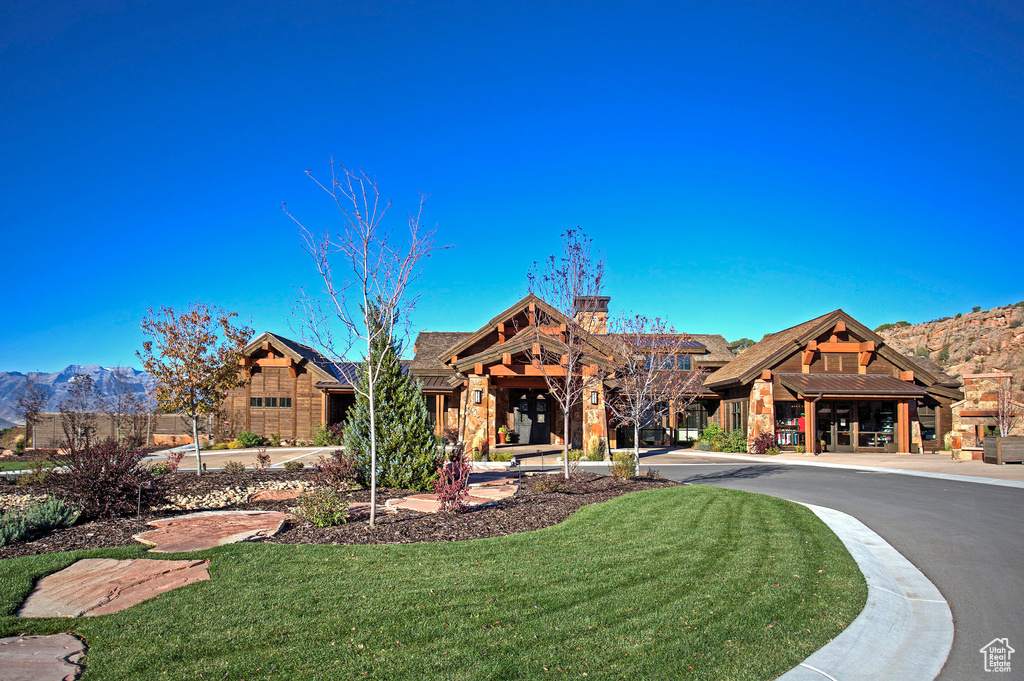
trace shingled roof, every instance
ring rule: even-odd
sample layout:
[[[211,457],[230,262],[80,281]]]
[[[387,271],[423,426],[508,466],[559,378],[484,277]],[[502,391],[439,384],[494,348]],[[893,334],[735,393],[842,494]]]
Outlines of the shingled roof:
[[[414,346],[414,358],[411,364],[411,370],[416,375],[451,375],[453,370],[438,358],[445,350],[463,341],[474,334],[474,332],[439,332],[423,331],[418,334]]]
[[[795,352],[798,348],[794,344],[806,334],[811,333],[830,317],[842,310],[837,310],[767,336],[760,341],[744,351],[729,363],[710,375],[705,385],[713,387],[741,381],[741,377],[751,371],[756,370],[782,352],[788,350]]]

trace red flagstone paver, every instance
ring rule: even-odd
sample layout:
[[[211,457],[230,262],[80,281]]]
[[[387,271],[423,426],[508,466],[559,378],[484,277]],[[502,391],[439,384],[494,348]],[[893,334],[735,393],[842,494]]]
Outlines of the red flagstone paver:
[[[301,496],[304,490],[300,489],[270,489],[268,490],[261,490],[254,493],[248,498],[249,502],[272,501],[284,501],[293,500]]]
[[[368,517],[369,515],[370,504],[367,502],[353,502],[348,507],[347,512],[349,519]],[[377,513],[397,513],[396,509],[390,506],[377,504]]]
[[[498,486],[517,485],[518,483],[517,479],[508,477],[504,477],[502,478],[492,479],[470,484],[470,487],[481,487]]]
[[[488,500],[495,501],[511,497],[516,493],[517,489],[515,486],[506,486],[496,487],[479,487],[471,488],[470,492],[473,496],[486,498]]]
[[[388,504],[395,508],[400,508],[428,513],[436,513],[440,508],[440,503],[436,500],[409,498],[406,499],[390,500]],[[391,505],[391,501],[397,502]]]
[[[0,678],[4,681],[72,681],[78,677],[83,669],[78,663],[86,650],[85,643],[73,635],[64,633],[47,636],[28,636],[4,638],[0,639]]]
[[[149,559],[122,560],[108,559],[83,559],[58,572],[42,578],[16,614],[21,617],[71,617],[104,615],[119,611],[168,591],[199,581],[209,580],[208,561],[169,561]]]
[[[154,546],[151,551],[157,553],[169,553],[201,550],[232,543],[271,536],[278,532],[290,515],[286,513],[269,511],[209,511],[152,521],[147,525],[158,528],[133,536],[137,541]]]
[[[468,495],[464,500],[464,504],[471,506],[478,506],[490,503],[513,496],[518,490],[518,486],[502,482],[498,485],[482,486],[482,482],[469,485]],[[386,502],[386,506],[397,509],[405,509],[428,513],[435,513],[440,510],[441,505],[436,494],[417,494],[402,498],[391,499]]]

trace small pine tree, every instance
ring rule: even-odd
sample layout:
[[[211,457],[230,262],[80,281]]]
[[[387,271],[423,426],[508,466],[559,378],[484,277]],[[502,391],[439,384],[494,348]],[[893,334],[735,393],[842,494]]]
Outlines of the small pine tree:
[[[383,370],[379,377],[375,390],[377,443],[377,482],[379,486],[399,489],[430,490],[436,478],[439,460],[439,442],[428,422],[428,413],[424,396],[417,382],[402,370],[397,349],[393,344],[383,341],[373,347],[370,361],[378,361],[383,353]],[[353,461],[358,482],[368,485],[370,477],[370,406],[368,397],[357,393],[356,400],[346,417],[344,429],[344,442],[347,456]],[[366,380],[366,368],[361,371],[359,380]]]

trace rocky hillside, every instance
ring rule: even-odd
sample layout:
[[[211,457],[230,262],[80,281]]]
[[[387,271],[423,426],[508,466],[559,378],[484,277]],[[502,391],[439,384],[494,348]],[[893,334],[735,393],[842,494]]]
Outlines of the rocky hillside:
[[[70,365],[59,372],[31,372],[27,374],[47,392],[47,403],[43,411],[57,411],[60,402],[66,394],[70,381],[79,374],[88,374],[93,378],[102,395],[110,395],[111,374],[116,371],[120,371],[129,378],[132,391],[146,395],[152,386],[153,382],[150,376],[144,372],[129,368],[107,368],[96,365]],[[19,424],[24,424],[24,419],[17,412],[14,402],[16,389],[25,383],[26,375],[19,372],[0,372],[0,421]],[[153,401],[147,398],[149,404],[156,405]]]
[[[944,368],[947,373],[957,378],[964,374],[1003,370],[1014,374],[1013,387],[1018,391],[1024,384],[1024,301],[1015,305],[977,311],[917,324],[899,322],[876,329],[886,342],[908,355],[927,356]]]

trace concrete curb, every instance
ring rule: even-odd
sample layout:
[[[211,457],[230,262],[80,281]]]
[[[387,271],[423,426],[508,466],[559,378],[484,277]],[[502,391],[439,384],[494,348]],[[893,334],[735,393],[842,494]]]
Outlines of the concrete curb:
[[[796,461],[781,459],[776,460],[737,454],[729,454],[714,452],[703,452],[699,454],[686,452],[675,452],[679,455],[695,457],[712,457],[779,465],[805,466],[889,473],[961,482],[967,482],[1024,489],[1024,481],[1008,480],[993,478],[929,472],[912,470],[850,464],[842,464],[808,461]],[[645,464],[641,459],[641,465],[652,467],[671,465],[690,465],[686,464],[657,463]]]
[[[778,678],[785,681],[852,681],[862,679],[876,681],[931,681],[939,674],[951,650],[954,632],[952,614],[946,601],[931,581],[894,548],[853,516],[829,508],[803,504],[814,512],[843,542],[864,574],[868,587],[867,602],[862,612],[847,629],[796,667]]]

